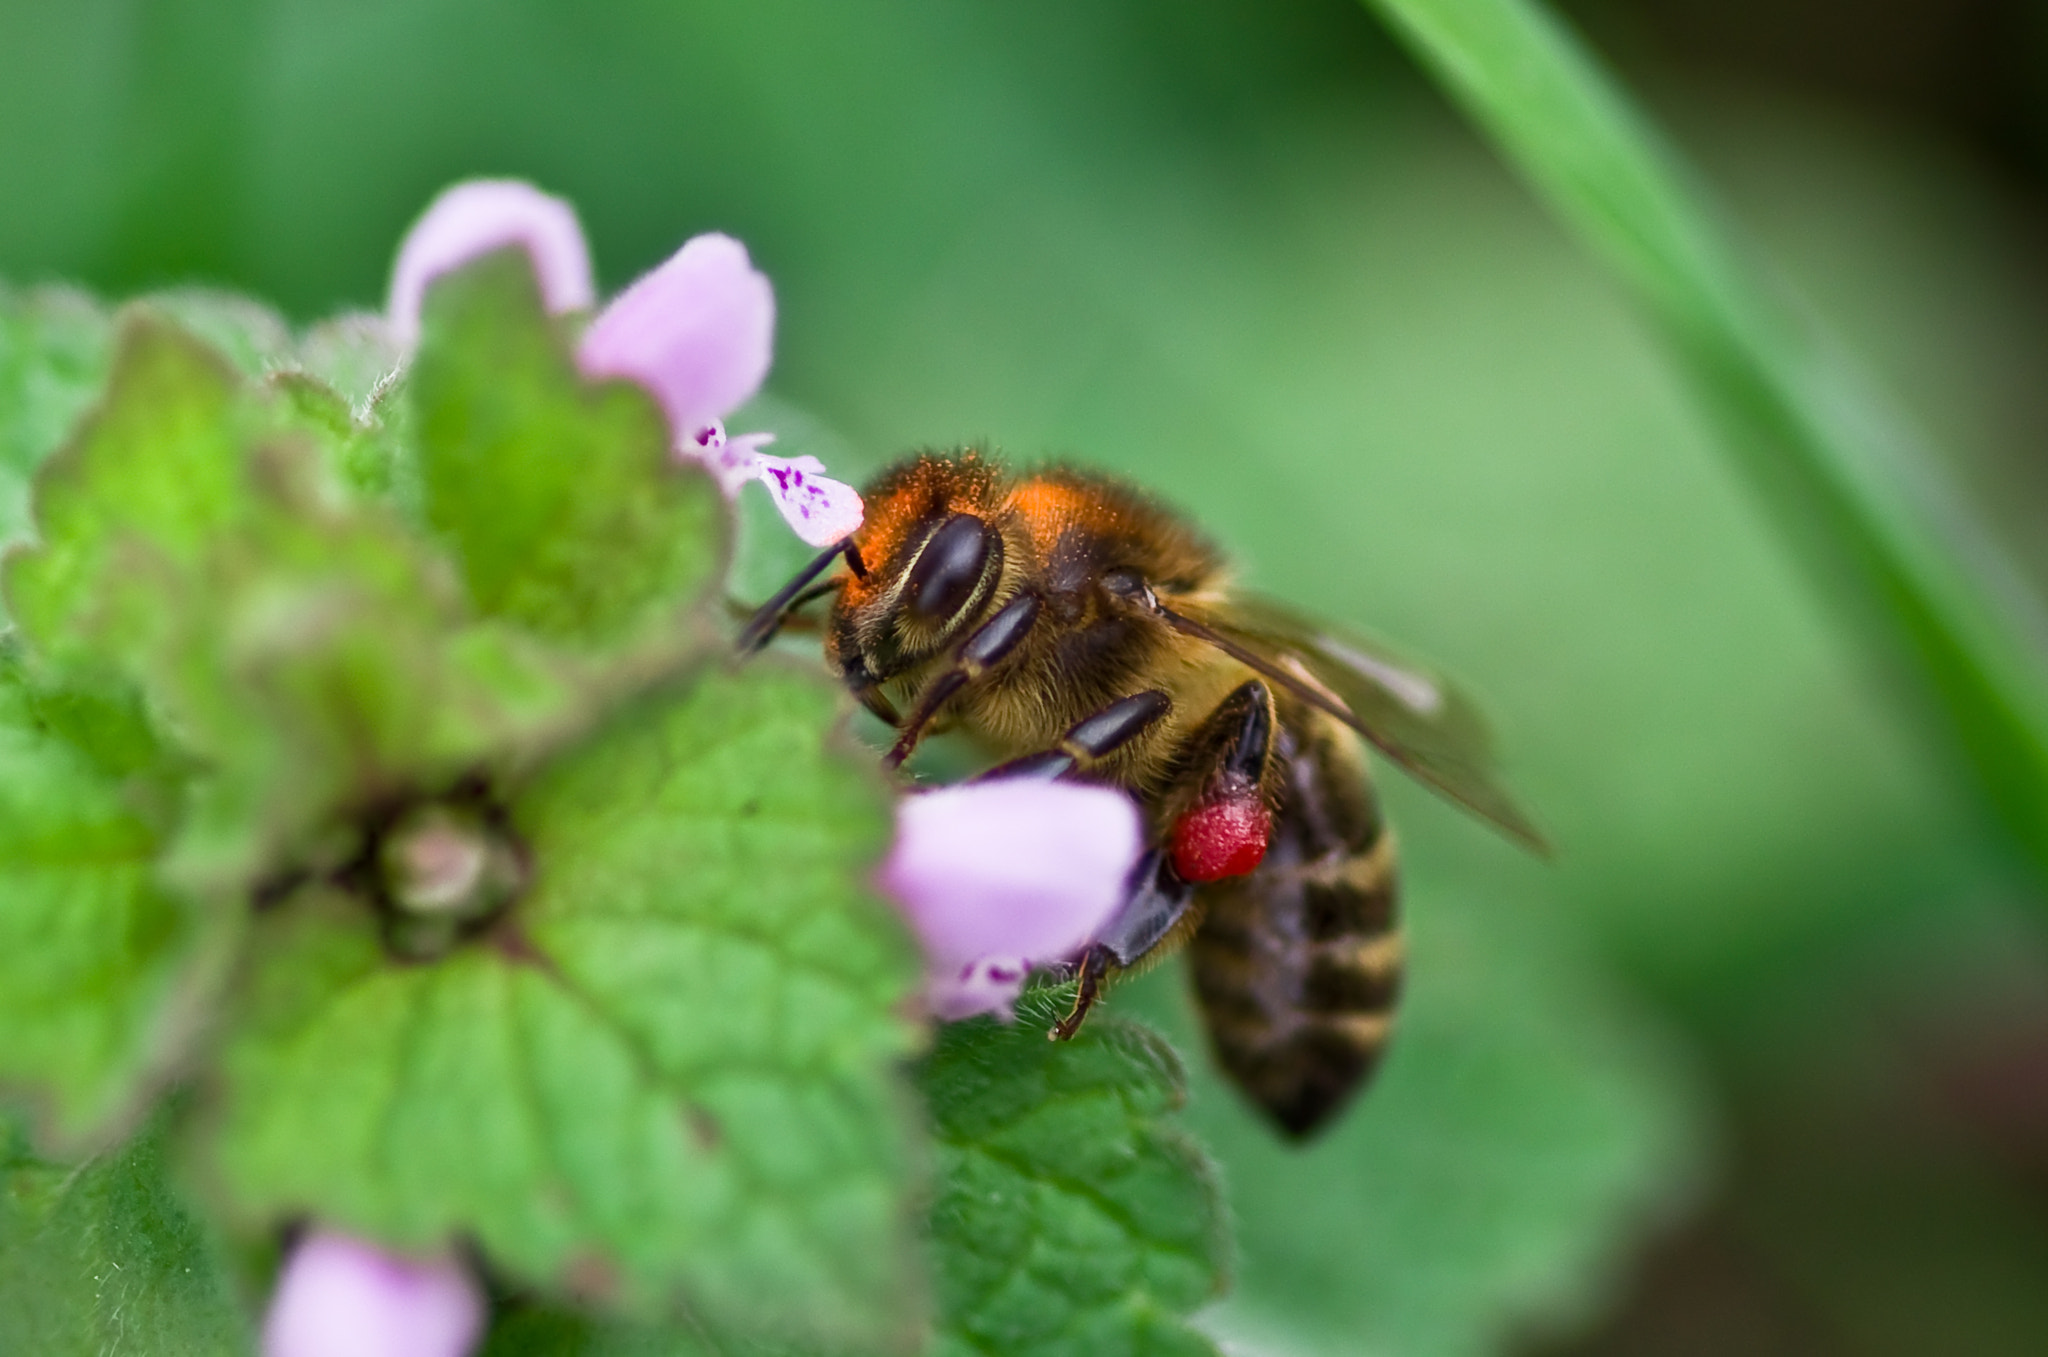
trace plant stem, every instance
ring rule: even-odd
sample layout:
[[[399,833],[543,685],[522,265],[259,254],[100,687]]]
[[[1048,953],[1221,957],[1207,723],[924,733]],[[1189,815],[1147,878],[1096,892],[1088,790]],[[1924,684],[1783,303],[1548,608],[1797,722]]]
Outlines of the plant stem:
[[[1723,444],[1814,577],[1870,643],[1933,707],[1997,814],[2048,881],[2048,614],[1904,420],[1842,353],[1794,318],[1740,251],[1681,159],[1569,29],[1532,0],[1367,0],[1554,211],[1657,320],[1724,432]]]

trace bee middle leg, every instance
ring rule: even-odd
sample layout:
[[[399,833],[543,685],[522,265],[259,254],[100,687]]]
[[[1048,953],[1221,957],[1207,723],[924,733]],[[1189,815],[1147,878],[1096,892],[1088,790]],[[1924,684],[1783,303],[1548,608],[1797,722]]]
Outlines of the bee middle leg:
[[[1133,694],[1110,703],[1071,727],[1055,746],[1008,761],[978,776],[975,781],[1013,777],[1037,777],[1050,780],[1086,774],[1163,718],[1172,707],[1171,697],[1163,691],[1154,689]]]
[[[1134,965],[1184,926],[1198,885],[1179,866],[1175,829],[1180,818],[1220,792],[1260,796],[1268,774],[1274,725],[1273,699],[1263,683],[1252,679],[1231,692],[1192,735],[1168,805],[1174,810],[1167,829],[1168,844],[1150,849],[1134,868],[1126,897],[1081,956],[1077,969],[1078,987],[1073,1008],[1049,1033],[1051,1040],[1067,1040],[1077,1032],[1111,976]]]

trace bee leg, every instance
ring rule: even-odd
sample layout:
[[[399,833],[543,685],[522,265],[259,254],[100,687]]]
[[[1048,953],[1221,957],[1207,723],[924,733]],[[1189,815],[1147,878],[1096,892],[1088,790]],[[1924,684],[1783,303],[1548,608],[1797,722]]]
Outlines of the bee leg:
[[[1265,683],[1254,678],[1240,685],[1225,697],[1190,738],[1190,747],[1197,752],[1187,781],[1207,793],[1238,779],[1260,784],[1267,771],[1275,720],[1273,699]]]
[[[1111,969],[1127,969],[1165,939],[1183,919],[1192,903],[1194,886],[1180,877],[1167,850],[1152,849],[1142,857],[1132,873],[1129,893],[1083,953],[1077,971],[1079,984],[1073,1009],[1049,1033],[1050,1040],[1068,1040],[1077,1032],[1097,999]]]
[[[822,621],[814,615],[802,615],[800,611],[818,599],[837,592],[843,588],[849,576],[836,575],[810,586],[790,599],[758,635],[749,638],[749,645],[756,650],[763,648],[782,632],[809,634],[820,630]],[[753,622],[762,610],[729,596],[726,600],[726,612],[731,619],[743,623]]]
[[[1078,986],[1073,1007],[1047,1034],[1048,1040],[1067,1041],[1076,1035],[1100,994],[1101,981],[1112,962],[1105,947],[1095,944],[1085,952],[1078,968]]]
[[[941,707],[961,690],[1015,651],[1038,621],[1043,602],[1036,593],[1020,592],[970,635],[956,653],[954,664],[928,686],[922,698],[903,725],[898,740],[883,759],[884,768],[896,768],[908,757]]]
[[[1050,780],[1087,772],[1165,716],[1172,706],[1170,696],[1161,690],[1147,690],[1114,701],[1073,726],[1054,747],[1008,761],[978,776],[975,781],[1011,777],[1038,777]]]
[[[789,612],[818,596],[818,592],[807,588],[817,576],[843,557],[856,576],[866,573],[849,536],[825,549],[754,613],[742,631],[735,647],[741,656],[751,655],[765,646],[784,623]],[[822,588],[831,589],[839,587],[838,583],[829,582]]]
[[[1250,679],[1223,699],[1188,742],[1189,755],[1175,787],[1166,799],[1164,822],[1175,868],[1182,877],[1199,884],[1247,874],[1262,862],[1271,836],[1272,822],[1268,782],[1278,769],[1271,757],[1276,718],[1271,693],[1263,682]]]
[[[1133,872],[1128,895],[1081,956],[1075,1006],[1048,1035],[1057,1041],[1071,1038],[1079,1029],[1113,970],[1127,970],[1173,934],[1190,910],[1197,884],[1250,870],[1263,857],[1270,825],[1261,788],[1268,772],[1274,727],[1273,701],[1265,684],[1253,679],[1230,692],[1195,732],[1188,745],[1193,752],[1166,845],[1149,850]],[[1057,750],[1015,761],[1026,772],[1058,777],[1079,766],[1058,767],[1077,734],[1092,728],[1110,733],[1128,724],[1127,740],[1147,723],[1138,720],[1141,694],[1123,700],[1077,726]],[[1121,723],[1102,719],[1122,709],[1126,712]],[[1163,701],[1149,719],[1165,714]]]

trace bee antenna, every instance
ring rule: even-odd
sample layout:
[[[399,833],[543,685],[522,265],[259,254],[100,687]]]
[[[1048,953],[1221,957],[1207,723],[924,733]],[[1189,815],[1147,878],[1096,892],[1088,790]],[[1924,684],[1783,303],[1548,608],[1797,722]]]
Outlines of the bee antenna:
[[[756,653],[773,639],[794,601],[814,579],[844,555],[850,564],[859,556],[850,536],[823,551],[755,612],[741,632],[737,644],[737,650],[743,656]],[[856,575],[864,575],[864,570],[855,569]]]

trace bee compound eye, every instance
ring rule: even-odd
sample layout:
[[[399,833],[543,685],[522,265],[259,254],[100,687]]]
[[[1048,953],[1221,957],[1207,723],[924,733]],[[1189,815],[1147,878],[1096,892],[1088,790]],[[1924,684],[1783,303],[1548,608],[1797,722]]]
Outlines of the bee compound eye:
[[[945,521],[933,534],[909,572],[902,597],[905,608],[921,620],[931,623],[947,621],[967,606],[980,583],[999,541],[983,520],[971,514],[956,514]]]

